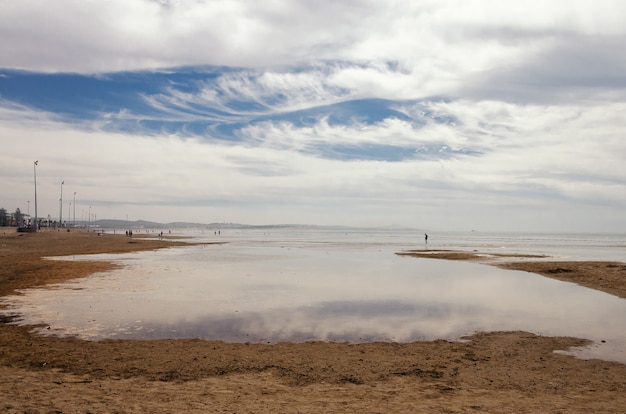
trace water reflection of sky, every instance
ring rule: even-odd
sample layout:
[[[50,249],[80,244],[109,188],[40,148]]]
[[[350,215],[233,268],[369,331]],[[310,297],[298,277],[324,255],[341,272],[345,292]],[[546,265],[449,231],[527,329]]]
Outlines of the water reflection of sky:
[[[101,255],[69,258],[73,260],[100,258],[119,260],[126,266],[122,269],[60,285],[58,289],[32,289],[23,295],[6,298],[12,312],[20,313],[23,323],[50,325],[49,333],[76,335],[88,339],[117,338],[166,338],[195,337],[240,342],[262,342],[324,340],[361,342],[378,340],[407,341],[443,338],[454,339],[477,331],[522,330],[547,335],[572,336],[593,339],[597,344],[582,351],[580,355],[626,361],[626,300],[607,294],[525,272],[507,271],[484,265],[397,256],[398,243],[347,239],[342,242],[312,239],[279,239],[257,235],[253,238],[233,237],[228,244],[196,246],[122,255]]]

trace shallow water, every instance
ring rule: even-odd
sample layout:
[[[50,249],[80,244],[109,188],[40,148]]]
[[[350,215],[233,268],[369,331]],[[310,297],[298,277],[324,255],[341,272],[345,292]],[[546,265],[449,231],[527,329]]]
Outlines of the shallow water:
[[[238,342],[263,342],[325,340],[358,342],[454,339],[479,331],[522,330],[544,335],[581,337],[596,341],[593,346],[576,351],[577,356],[617,360],[626,363],[626,300],[600,292],[525,272],[510,271],[473,263],[411,258],[393,254],[400,250],[426,247],[416,242],[413,232],[280,229],[268,231],[223,231],[219,237],[210,232],[193,232],[193,236],[201,240],[224,241],[229,243],[184,247],[122,255],[97,255],[65,258],[69,260],[111,259],[123,263],[125,268],[58,285],[56,289],[29,289],[23,295],[9,297],[2,301],[10,306],[7,312],[20,314],[20,323],[49,325],[43,334],[74,335],[87,339],[120,338],[143,339],[193,337]],[[556,255],[562,258],[590,258],[576,255],[576,250],[603,260],[618,260],[624,251],[623,238],[598,236],[583,238],[501,236],[439,235],[435,244],[431,235],[429,248],[459,248]]]

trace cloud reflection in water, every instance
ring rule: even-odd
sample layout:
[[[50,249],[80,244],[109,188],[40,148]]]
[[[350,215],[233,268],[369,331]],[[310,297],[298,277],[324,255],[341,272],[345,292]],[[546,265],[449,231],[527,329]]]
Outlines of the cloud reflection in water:
[[[591,348],[592,356],[626,361],[626,301],[607,294],[525,272],[507,271],[479,264],[399,257],[393,254],[397,247],[372,245],[309,245],[286,249],[270,243],[232,243],[223,245],[188,247],[114,257],[126,263],[126,268],[68,283],[60,290],[34,289],[6,299],[11,311],[20,313],[24,324],[50,324],[52,329],[43,333],[69,334],[88,339],[117,338],[144,339],[193,337],[238,342],[269,342],[323,340],[356,342],[454,339],[479,331],[523,330],[546,335],[583,337],[610,345]]]

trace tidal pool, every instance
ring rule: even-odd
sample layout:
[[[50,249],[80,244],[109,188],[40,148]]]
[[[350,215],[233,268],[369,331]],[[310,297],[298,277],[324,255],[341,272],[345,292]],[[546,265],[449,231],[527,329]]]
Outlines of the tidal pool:
[[[90,340],[113,339],[199,338],[238,342],[265,342],[321,340],[358,342],[457,339],[478,331],[503,331],[522,330],[550,336],[570,336],[591,339],[594,345],[573,351],[579,357],[626,361],[626,300],[576,285],[546,278],[530,273],[504,270],[481,264],[414,258],[395,255],[402,247],[415,248],[400,241],[372,241],[365,238],[357,239],[337,233],[333,237],[304,239],[266,236],[224,238],[225,244],[200,245],[121,255],[99,255],[68,257],[62,260],[112,260],[123,264],[123,268],[43,289],[30,289],[1,300],[7,307],[2,313],[16,315],[19,324],[44,324],[39,333],[50,335],[71,335]]]

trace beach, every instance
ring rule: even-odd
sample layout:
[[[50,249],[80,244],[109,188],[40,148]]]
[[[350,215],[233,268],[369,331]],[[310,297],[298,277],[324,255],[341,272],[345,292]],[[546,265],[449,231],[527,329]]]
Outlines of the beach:
[[[265,344],[228,343],[195,339],[85,341],[74,338],[43,337],[30,333],[32,328],[10,324],[10,318],[3,318],[0,325],[0,404],[5,412],[310,412],[547,412],[622,412],[626,404],[626,365],[602,360],[584,360],[552,352],[588,344],[585,339],[541,336],[525,332],[495,332],[474,334],[466,342],[444,341],[402,343],[384,342],[356,344],[316,342]],[[167,237],[163,239],[72,231],[46,231],[35,234],[7,232],[0,235],[0,295],[14,294],[15,290],[61,282],[115,268],[114,263],[86,261],[49,261],[42,257],[149,250],[179,245],[185,240]],[[615,262],[559,262],[526,258],[522,261],[471,253],[435,251],[406,251],[407,255],[452,260],[472,260],[568,281],[626,299],[626,264]]]

